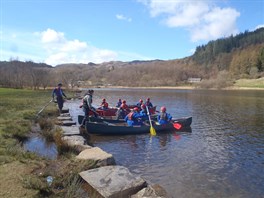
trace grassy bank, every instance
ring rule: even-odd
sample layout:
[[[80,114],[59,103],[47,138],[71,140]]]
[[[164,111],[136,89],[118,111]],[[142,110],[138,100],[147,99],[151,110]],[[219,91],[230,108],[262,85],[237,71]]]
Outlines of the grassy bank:
[[[94,162],[90,161],[81,162],[75,159],[74,150],[71,150],[60,141],[60,131],[54,130],[54,124],[51,120],[59,115],[55,103],[50,103],[37,119],[36,116],[37,112],[49,102],[51,98],[51,91],[39,91],[15,89],[10,89],[0,88],[0,185],[0,197],[12,198],[13,197],[75,197],[81,184],[78,172],[91,168],[95,166]],[[22,142],[28,138],[30,133],[34,133],[34,125],[41,125],[39,133],[43,134],[52,132],[54,136],[53,140],[59,142],[62,149],[57,160],[51,160],[38,156],[34,153],[25,151],[22,147]],[[46,180],[48,175],[54,178],[52,185],[48,185]],[[72,95],[68,92],[67,96]]]
[[[235,82],[234,87],[245,89],[247,88],[254,89],[264,89],[264,77],[257,79],[240,79]]]

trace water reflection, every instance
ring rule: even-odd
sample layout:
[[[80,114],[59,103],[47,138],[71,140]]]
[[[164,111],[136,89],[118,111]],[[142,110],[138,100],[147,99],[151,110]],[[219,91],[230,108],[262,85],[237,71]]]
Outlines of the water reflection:
[[[126,99],[128,104],[135,104],[140,98],[144,99],[150,97],[153,104],[159,108],[164,105],[167,107],[167,111],[175,118],[186,116],[193,116],[193,122],[191,128],[191,132],[183,132],[177,133],[171,132],[159,134],[152,139],[149,134],[130,136],[91,136],[90,141],[96,146],[100,147],[108,152],[113,154],[117,163],[126,166],[133,172],[139,174],[151,183],[158,183],[162,185],[172,197],[263,197],[264,191],[264,132],[264,91],[222,91],[212,90],[208,91],[200,90],[151,90],[129,89],[99,89],[95,91],[94,105],[100,104],[102,98],[106,98],[111,106],[115,105],[118,98]],[[83,113],[78,109],[79,101],[76,101],[76,109],[72,109],[76,115]]]
[[[40,156],[45,157],[51,159],[56,159],[57,157],[57,148],[55,143],[53,142],[46,142],[45,138],[44,138],[40,136],[32,136],[34,137],[30,137],[27,141],[23,143],[25,150],[36,153],[37,154]]]

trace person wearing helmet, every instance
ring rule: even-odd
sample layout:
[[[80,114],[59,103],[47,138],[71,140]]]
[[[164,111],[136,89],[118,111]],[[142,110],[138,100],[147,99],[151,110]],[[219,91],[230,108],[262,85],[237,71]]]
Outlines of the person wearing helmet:
[[[66,99],[67,97],[64,93],[61,87],[62,87],[62,83],[59,83],[56,88],[53,89],[52,96],[54,102],[54,98],[56,94],[56,98],[59,110],[59,113],[62,113],[62,110],[64,101],[63,97],[63,95]]]
[[[123,100],[119,99],[116,106],[118,108],[122,105],[122,101]]]
[[[108,108],[108,102],[107,104],[105,97],[102,101],[102,102],[99,108],[103,110],[107,110]]]
[[[166,107],[164,106],[162,106],[160,110],[160,114],[158,116],[158,121],[160,125],[166,124],[170,122],[172,118],[172,116],[170,114],[166,113]]]
[[[117,120],[122,119],[126,118],[125,117],[130,111],[127,105],[126,106],[126,102],[122,102],[121,106],[120,107],[117,111],[116,114],[116,118]]]
[[[146,105],[144,104],[142,104],[141,107],[140,115],[142,116],[142,120],[148,120],[148,116],[146,108]]]
[[[153,108],[153,106],[151,102],[150,103],[150,98],[147,98],[145,104],[148,108]]]
[[[127,121],[128,126],[141,125],[143,124],[141,119],[142,117],[139,112],[139,108],[137,107],[135,107],[125,118],[126,123]]]
[[[136,105],[140,110],[141,108],[142,103],[143,105],[143,100],[141,98],[138,103]]]
[[[85,122],[89,120],[89,113],[91,110],[96,118],[97,116],[97,114],[95,109],[92,105],[92,101],[93,101],[92,99],[94,91],[95,90],[88,90],[88,92],[87,92],[82,100],[83,101],[82,108],[82,109],[84,113],[85,114],[81,124],[81,128],[84,128],[85,126]]]

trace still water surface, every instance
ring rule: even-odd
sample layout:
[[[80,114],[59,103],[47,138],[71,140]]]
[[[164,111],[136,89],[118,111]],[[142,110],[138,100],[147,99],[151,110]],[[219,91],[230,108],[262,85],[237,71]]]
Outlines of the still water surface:
[[[252,197],[256,198],[260,197],[264,197],[264,91],[241,91],[167,90],[113,89],[99,89],[95,91],[93,105],[99,105],[102,99],[106,98],[110,106],[115,106],[118,98],[125,99],[128,104],[136,104],[141,97],[144,100],[149,97],[154,105],[159,109],[164,104],[167,108],[167,112],[176,118],[187,116],[193,116],[192,132],[183,132],[179,133],[171,132],[159,134],[156,137],[150,138],[149,134],[141,135],[119,136],[91,136],[90,142],[108,152],[112,153],[118,165],[122,165],[128,168],[132,173],[139,174],[150,183],[157,183],[164,187],[171,197],[189,198],[194,197]],[[79,114],[83,114],[79,107],[80,101],[72,102],[70,110],[75,120]]]

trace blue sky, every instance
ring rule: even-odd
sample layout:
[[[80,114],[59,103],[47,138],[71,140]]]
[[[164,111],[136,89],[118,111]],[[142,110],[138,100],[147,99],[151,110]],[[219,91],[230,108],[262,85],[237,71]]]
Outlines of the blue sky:
[[[192,55],[196,47],[209,41],[237,34],[246,30],[252,31],[259,27],[264,27],[264,0],[258,0],[177,0],[55,0],[0,0],[0,61],[15,59],[26,61],[43,62],[54,66],[63,63],[86,63],[90,62],[99,63],[110,61],[152,60],[156,59],[167,60],[183,58]]]

